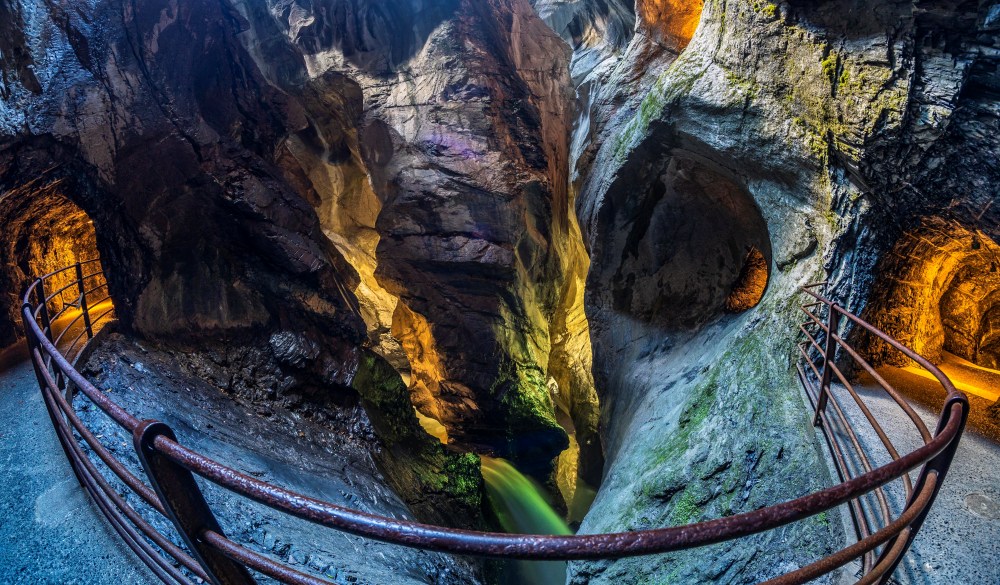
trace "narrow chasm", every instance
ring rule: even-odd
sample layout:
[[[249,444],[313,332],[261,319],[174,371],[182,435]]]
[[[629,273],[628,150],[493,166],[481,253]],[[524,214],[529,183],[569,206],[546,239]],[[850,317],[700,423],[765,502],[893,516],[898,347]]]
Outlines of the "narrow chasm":
[[[135,416],[169,424],[184,445],[252,477],[364,514],[449,528],[517,534],[590,535],[679,527],[760,510],[840,483],[796,374],[803,286],[818,282],[829,297],[932,360],[972,397],[972,424],[1000,441],[1000,140],[1000,14],[990,2],[735,0],[95,0],[77,3],[0,0],[0,348],[23,342],[22,303],[25,287],[39,276],[70,266],[40,286],[40,314],[80,320],[88,310],[111,315],[82,352],[53,338],[95,388]],[[400,546],[307,522],[198,480],[207,502],[231,540],[322,582],[457,585],[753,584],[814,564],[852,541],[845,506],[736,540],[662,554],[567,561],[496,560]],[[938,388],[904,355],[846,325],[843,335],[923,408],[940,407]],[[82,422],[132,474],[146,476],[129,436],[63,375],[55,378]],[[63,582],[67,577],[0,545],[0,582]],[[179,531],[103,466],[101,477],[175,546],[188,546]],[[12,464],[54,484],[71,479],[61,461]],[[54,528],[41,522],[16,529],[10,549],[53,539]],[[0,380],[34,385],[32,363],[0,364]],[[909,574],[951,562],[922,548],[903,567]],[[105,557],[86,543],[59,543],[59,554]],[[837,584],[858,568],[849,565],[817,582]],[[52,495],[24,492],[37,508]],[[409,528],[407,546],[426,533]],[[967,511],[951,502],[950,518]]]
[[[525,2],[485,6],[463,5],[401,11],[419,33],[414,46],[404,47],[388,21],[373,34],[387,45],[369,44],[369,57],[338,62],[351,40],[315,35],[324,28],[344,25],[317,9],[305,21],[296,14],[258,12],[252,5],[238,5],[252,26],[243,42],[269,84],[296,98],[300,125],[278,145],[279,167],[316,211],[323,234],[359,277],[346,291],[356,299],[371,351],[391,366],[408,392],[417,421],[450,452],[485,455],[507,461],[544,488],[545,499],[573,524],[580,522],[599,484],[603,463],[598,426],[599,408],[592,377],[589,327],[583,301],[588,259],[576,219],[569,183],[569,133],[573,122],[567,48]],[[270,62],[279,48],[288,60],[280,71]],[[427,75],[441,76],[439,84],[413,84]],[[442,73],[440,62],[447,57],[455,66]],[[259,44],[266,41],[272,49],[262,54]],[[363,9],[357,19],[375,17]]]

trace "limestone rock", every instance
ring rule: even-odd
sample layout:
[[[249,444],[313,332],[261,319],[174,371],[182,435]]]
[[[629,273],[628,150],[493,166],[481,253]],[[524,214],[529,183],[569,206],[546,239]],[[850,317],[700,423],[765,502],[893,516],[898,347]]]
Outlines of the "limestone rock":
[[[813,448],[791,367],[799,285],[829,273],[834,296],[856,310],[864,306],[873,280],[873,267],[905,226],[926,214],[952,214],[984,230],[996,230],[988,185],[996,183],[996,141],[985,138],[995,123],[997,34],[985,3],[744,2],[706,2],[688,43],[664,43],[655,36],[673,28],[660,22],[662,2],[637,5],[636,36],[591,80],[572,155],[579,192],[577,208],[591,260],[586,305],[591,326],[607,463],[601,491],[580,530],[590,532],[681,524],[778,503],[829,483],[819,455]],[[752,583],[811,561],[840,541],[837,527],[808,521],[788,528],[789,541],[814,543],[811,551],[784,545],[765,534],[742,540],[739,547],[726,546],[650,559],[571,563],[571,583],[640,583],[664,576],[676,582]],[[771,273],[761,305],[740,314],[711,309],[740,269],[740,248],[760,242]],[[726,192],[754,212],[733,212],[739,220],[722,220],[731,208],[704,194]],[[703,202],[705,209],[671,213],[686,200]],[[726,227],[697,229],[719,219]]]

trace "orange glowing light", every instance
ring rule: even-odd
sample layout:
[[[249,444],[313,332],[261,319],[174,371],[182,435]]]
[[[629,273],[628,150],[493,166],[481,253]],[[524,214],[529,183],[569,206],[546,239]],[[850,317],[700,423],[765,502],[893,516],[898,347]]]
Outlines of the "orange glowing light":
[[[448,444],[449,440],[447,429],[441,422],[436,419],[426,416],[414,407],[414,411],[421,426],[428,434],[436,438],[443,444]]]
[[[651,32],[655,39],[678,53],[684,49],[693,37],[700,21],[703,4],[702,0],[637,0],[636,9],[639,15],[640,23]]]
[[[945,353],[943,361],[937,366],[953,383],[957,389],[968,394],[976,395],[988,400],[993,401],[1000,399],[1000,371],[979,366],[952,354]],[[907,372],[928,379],[937,380],[930,372],[918,366],[907,366],[901,369]]]
[[[1000,356],[1000,250],[1000,246],[981,231],[967,228],[960,224],[939,219],[928,219],[918,228],[904,235],[889,254],[880,271],[881,275],[865,315],[870,322],[934,363],[947,363],[949,353],[988,369],[997,367]],[[915,365],[899,352],[873,339],[865,350],[872,363],[911,367]],[[961,372],[972,371],[967,366]]]
[[[52,320],[52,328],[56,335],[60,334],[65,329],[70,328],[63,336],[64,339],[71,340],[75,338],[78,333],[82,332],[85,325],[84,321],[81,317],[82,311],[81,307],[69,305],[64,308],[58,319]],[[112,300],[109,298],[89,306],[89,315],[92,320],[96,320],[113,308]],[[100,322],[93,321],[93,328],[95,333],[101,329],[108,320],[103,317]]]
[[[730,312],[739,312],[747,310],[757,305],[763,297],[768,281],[768,265],[763,253],[755,247],[751,246],[747,253],[743,265],[731,292],[726,301],[725,309]]]
[[[437,351],[436,344],[430,324],[424,316],[410,309],[402,302],[398,302],[392,317],[391,335],[398,340],[407,357],[410,368],[409,388],[411,400],[418,413],[418,418],[428,433],[440,439],[442,431],[445,437],[441,442],[447,442],[447,433],[444,423],[448,423],[448,413],[438,399],[440,392],[440,381],[446,379],[445,367]],[[439,424],[442,429],[436,429]]]

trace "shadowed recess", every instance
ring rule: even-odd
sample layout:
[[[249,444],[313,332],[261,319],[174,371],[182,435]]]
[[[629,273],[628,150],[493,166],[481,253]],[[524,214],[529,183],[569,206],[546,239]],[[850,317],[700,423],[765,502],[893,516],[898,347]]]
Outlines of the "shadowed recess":
[[[661,171],[649,179],[643,197],[628,197],[615,211],[619,217],[614,224],[625,226],[625,230],[610,235],[620,256],[615,273],[610,279],[614,309],[669,328],[693,329],[726,311],[735,312],[746,310],[761,302],[767,282],[771,251],[767,227],[752,197],[732,179],[706,164],[685,156],[674,156],[667,161]]]

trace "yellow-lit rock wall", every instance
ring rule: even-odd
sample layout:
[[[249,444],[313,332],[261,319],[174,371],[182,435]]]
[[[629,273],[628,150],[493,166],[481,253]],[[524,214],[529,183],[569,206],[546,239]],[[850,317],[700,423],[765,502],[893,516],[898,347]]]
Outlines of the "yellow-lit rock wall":
[[[0,288],[3,293],[0,307],[7,323],[0,324],[0,344],[13,341],[20,333],[20,318],[18,313],[25,284],[28,280],[71,266],[77,262],[99,258],[93,223],[86,213],[62,194],[60,182],[12,190],[2,193],[0,208]],[[46,293],[51,294],[76,280],[76,272],[71,270],[53,276],[46,282]],[[72,287],[52,300],[49,308],[54,312],[63,309],[63,302],[75,301],[79,292],[76,287]],[[94,272],[92,265],[86,270]]]
[[[977,363],[984,362],[992,368],[996,364],[992,322],[989,317],[1000,304],[1000,246],[981,231],[966,228],[955,222],[931,218],[900,238],[881,266],[880,276],[865,315],[874,325],[934,362],[940,361],[944,350]],[[910,366],[910,360],[880,341],[866,339],[869,354],[874,362]]]
[[[654,40],[661,43],[675,52],[679,52],[685,48],[694,35],[701,17],[703,0],[636,0],[636,11],[639,17],[641,27],[648,31]]]

